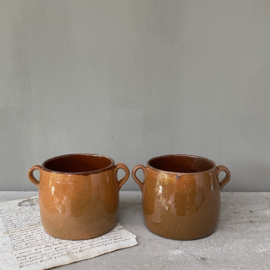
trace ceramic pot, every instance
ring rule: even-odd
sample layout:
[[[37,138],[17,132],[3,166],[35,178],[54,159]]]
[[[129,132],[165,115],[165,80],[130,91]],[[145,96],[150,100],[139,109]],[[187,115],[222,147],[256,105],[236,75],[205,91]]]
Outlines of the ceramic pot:
[[[213,233],[217,227],[220,209],[220,191],[229,181],[231,176],[229,170],[223,165],[216,166],[214,162],[203,157],[187,155],[166,155],[164,156],[154,157],[147,162],[147,166],[139,165],[134,168],[131,175],[140,187],[142,192],[142,201],[143,213],[146,226],[149,230],[158,235],[166,238],[182,240],[187,240],[203,238]],[[142,183],[136,176],[136,171],[141,168],[144,173],[144,180]],[[226,175],[223,180],[219,182],[218,176],[221,171],[225,171]]]
[[[129,178],[129,170],[126,165],[119,163],[116,166],[113,159],[102,155],[84,154],[72,154],[52,158],[45,161],[41,166],[37,165],[32,167],[28,173],[28,176],[31,182],[38,186],[39,194],[39,202],[41,218],[44,229],[49,234],[57,238],[73,240],[90,239],[104,234],[110,231],[116,225],[117,220],[119,197],[119,191],[121,187]],[[126,173],[125,177],[118,181],[117,178],[117,171],[122,168]],[[33,175],[34,170],[39,170],[40,174],[39,182]]]

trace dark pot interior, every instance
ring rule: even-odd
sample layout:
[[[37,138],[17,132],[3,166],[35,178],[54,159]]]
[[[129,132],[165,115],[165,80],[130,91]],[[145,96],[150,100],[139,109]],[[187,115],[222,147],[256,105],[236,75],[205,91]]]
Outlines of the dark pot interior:
[[[109,168],[111,166],[113,166],[113,162],[110,158],[103,156],[96,155],[78,154],[72,154],[70,155],[60,156],[52,158],[46,161],[42,164],[43,169],[56,172],[71,173],[77,173],[99,171],[105,170]]]
[[[161,156],[153,158],[148,162],[149,165],[154,168],[160,170],[178,173],[194,173],[206,171],[210,170],[215,167],[215,163],[212,161],[208,159],[201,157],[196,156],[180,155],[169,155],[165,156]]]

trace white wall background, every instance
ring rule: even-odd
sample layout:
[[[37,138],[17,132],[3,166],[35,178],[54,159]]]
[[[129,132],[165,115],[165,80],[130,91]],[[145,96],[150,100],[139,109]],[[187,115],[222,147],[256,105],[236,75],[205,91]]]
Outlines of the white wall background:
[[[36,190],[35,186],[26,177],[31,165],[40,164],[46,159],[56,155],[85,152],[109,155],[117,162],[125,162],[131,170],[138,163],[145,164],[148,159],[157,155],[172,153],[184,153],[204,156],[228,167],[232,173],[232,180],[224,189],[228,191],[270,191],[270,0],[119,0],[73,1],[45,0],[0,0],[0,190]],[[131,177],[122,190],[140,190]]]

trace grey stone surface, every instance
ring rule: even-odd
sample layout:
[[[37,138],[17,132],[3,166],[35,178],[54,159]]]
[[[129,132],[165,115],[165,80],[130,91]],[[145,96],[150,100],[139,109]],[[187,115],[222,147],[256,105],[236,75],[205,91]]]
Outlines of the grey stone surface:
[[[118,251],[88,260],[79,262],[65,266],[58,267],[59,270],[73,270],[78,269],[83,270],[96,269],[94,270],[109,269],[125,270],[130,269],[151,269],[155,270],[168,269],[270,269],[270,193],[229,193],[225,192],[221,194],[221,209],[219,225],[215,233],[208,237],[203,239],[190,241],[179,241],[162,238],[148,231],[144,225],[141,207],[141,192],[125,192],[120,192],[120,197],[119,222],[127,229],[138,237],[138,246]],[[0,201],[4,201],[32,196],[36,194],[35,192],[0,192]]]

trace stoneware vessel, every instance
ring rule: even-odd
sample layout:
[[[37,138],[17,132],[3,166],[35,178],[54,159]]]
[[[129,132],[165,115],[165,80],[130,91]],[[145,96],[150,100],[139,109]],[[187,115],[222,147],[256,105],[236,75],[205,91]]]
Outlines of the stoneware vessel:
[[[142,204],[145,223],[147,228],[154,233],[158,235],[166,238],[182,240],[189,240],[203,238],[213,233],[217,227],[220,209],[220,191],[229,181],[231,176],[229,169],[222,165],[216,166],[214,162],[203,157],[187,155],[166,155],[164,156],[154,157],[147,162],[147,166],[138,165],[133,169],[132,174],[134,179],[140,187],[142,192]],[[136,171],[141,168],[144,173],[144,180],[142,183],[136,176]],[[220,183],[218,176],[222,170],[227,174]]]
[[[121,187],[129,178],[129,170],[127,166],[121,163],[115,164],[113,159],[102,155],[86,154],[72,154],[52,158],[45,161],[42,166],[38,165],[32,167],[28,173],[28,176],[31,182],[38,186],[40,211],[42,223],[44,228],[47,233],[57,238],[75,240],[90,239],[104,234],[110,231],[116,225],[117,220],[119,197],[119,191]],[[122,168],[126,174],[119,182],[117,179],[117,171]],[[39,182],[33,175],[34,170],[38,170],[40,174]]]

